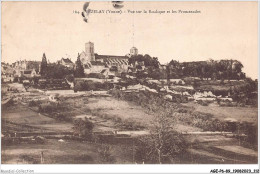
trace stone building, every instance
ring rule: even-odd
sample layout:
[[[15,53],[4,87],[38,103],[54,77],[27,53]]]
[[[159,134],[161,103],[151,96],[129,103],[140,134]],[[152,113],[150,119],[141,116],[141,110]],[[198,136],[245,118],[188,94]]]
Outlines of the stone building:
[[[35,74],[39,74],[41,67],[41,62],[39,61],[31,61],[22,60],[14,62],[11,66],[14,70],[14,76],[19,77],[23,74],[23,72],[27,70],[31,70],[31,71],[33,70],[37,73]]]
[[[138,49],[136,47],[132,47],[130,50],[130,54],[131,56],[135,56],[138,55]]]
[[[136,55],[139,53],[138,52],[137,48],[134,47],[130,49],[130,54],[125,56],[109,55],[100,55],[95,53],[94,50],[94,43],[90,42],[89,42],[85,44],[85,51],[83,51],[80,55],[80,59],[83,65],[85,74],[86,73],[90,73],[93,72],[98,73],[102,71],[104,69],[114,70],[116,69],[119,73],[126,72],[127,72],[128,68],[128,60],[132,55]]]
[[[85,52],[83,51],[80,55],[81,62],[84,64],[91,61],[95,61],[94,45],[94,43],[90,42],[89,42],[85,44]]]
[[[61,60],[57,61],[57,63],[62,65],[70,69],[73,69],[74,65],[74,63],[70,60],[72,59],[66,58],[62,58]]]

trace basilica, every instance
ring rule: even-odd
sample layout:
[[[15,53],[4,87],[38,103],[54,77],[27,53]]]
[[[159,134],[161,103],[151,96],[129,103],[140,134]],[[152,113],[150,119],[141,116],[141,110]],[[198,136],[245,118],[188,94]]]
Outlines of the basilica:
[[[100,73],[102,70],[107,69],[111,70],[112,71],[116,71],[120,73],[125,72],[127,72],[128,68],[128,60],[131,56],[139,54],[138,53],[138,49],[134,47],[133,46],[130,50],[130,53],[124,56],[106,55],[100,55],[95,53],[94,50],[94,43],[90,42],[89,42],[85,44],[85,51],[83,51],[80,55],[80,59],[82,63],[84,68],[84,72],[87,74],[92,73]]]

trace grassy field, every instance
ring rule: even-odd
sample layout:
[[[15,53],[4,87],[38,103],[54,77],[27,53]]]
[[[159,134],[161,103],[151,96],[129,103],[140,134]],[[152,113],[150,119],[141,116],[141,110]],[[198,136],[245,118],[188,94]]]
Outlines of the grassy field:
[[[140,106],[139,106],[134,103],[126,101],[116,99],[112,97],[90,97],[92,98],[88,98],[88,102],[81,106],[81,109],[85,107],[86,109],[90,110],[92,114],[96,115],[100,118],[101,117],[110,120],[114,120],[114,122],[130,122],[134,124],[142,126],[146,128],[150,128],[152,125],[153,127],[155,116],[145,111],[145,109]],[[182,123],[177,121],[176,123],[176,127],[177,131],[181,132],[194,131],[201,131],[201,129],[187,125],[183,125]],[[77,104],[80,104],[80,101],[78,101]]]
[[[211,104],[208,106],[203,106],[196,103],[190,103],[182,104],[189,107],[194,108],[194,111],[211,114],[216,118],[223,121],[226,119],[231,118],[235,119],[239,122],[247,122],[252,123],[255,125],[257,125],[258,117],[258,108],[254,107],[221,107],[216,104]]]
[[[40,129],[46,130],[57,131],[71,131],[72,125],[73,127],[72,123],[62,122],[57,121],[51,118],[38,113],[31,110],[26,106],[21,105],[17,105],[14,107],[10,108],[7,110],[2,110],[2,122],[4,123],[5,121],[12,122],[16,124],[27,125]]]
[[[108,162],[104,160],[100,153],[104,145],[102,144],[69,140],[64,140],[64,142],[59,142],[58,139],[46,139],[45,144],[37,144],[23,143],[19,144],[3,145],[1,150],[2,154],[2,163],[9,164],[41,163],[40,158],[41,151],[44,153],[44,163],[49,164],[91,164],[114,163],[132,163],[132,154],[128,154],[132,152],[129,148],[122,145],[109,145],[110,149],[109,152],[113,161]],[[3,132],[35,132],[35,133],[44,131],[45,132],[71,132],[73,124],[65,121],[59,121],[44,115],[38,113],[21,104],[19,104],[2,110],[2,126]],[[96,118],[92,116],[92,120],[95,120],[100,123],[95,127],[95,130],[103,128],[102,131],[107,131],[106,127],[115,126],[109,120],[107,121],[103,119]],[[80,113],[79,111],[74,114]]]
[[[2,163],[8,164],[25,163],[40,163],[40,152],[44,152],[45,163],[50,164],[90,164],[113,163],[128,164],[133,162],[133,155],[132,144],[126,145],[115,145],[107,144],[110,148],[109,152],[113,161],[106,162],[100,153],[104,147],[104,144],[77,141],[73,140],[65,140],[59,143],[58,139],[47,139],[44,144],[15,144],[2,146]],[[137,130],[146,130],[154,123],[154,115],[148,112],[143,106],[139,105],[132,101],[119,100],[113,97],[78,96],[74,97],[67,97],[65,96],[62,101],[67,110],[59,111],[65,114],[69,114],[72,118],[89,117],[94,124],[94,131],[100,132],[119,130],[128,130],[128,126],[132,126]],[[189,164],[200,163],[217,163],[215,164],[224,163],[257,163],[257,151],[242,146],[237,138],[232,138],[221,135],[212,135],[208,136],[202,135],[189,135],[185,137],[190,144],[186,153],[176,159],[176,163],[185,163]],[[29,126],[31,131],[36,131],[41,130],[59,132],[71,132],[73,124],[72,120],[68,121],[61,121],[53,119],[51,114],[47,115],[40,114],[36,109],[33,110],[28,107],[28,101],[23,104],[18,102],[16,105],[2,110],[2,132],[9,131],[28,131],[29,128],[23,127],[25,125]],[[187,117],[185,120],[196,119],[190,115],[196,112],[200,112],[213,115],[213,117],[222,120],[229,118],[234,118],[240,121],[244,121],[257,124],[257,108],[221,107],[215,105],[203,106],[193,103],[188,103],[179,106],[173,116],[178,118]],[[203,129],[197,127],[192,124],[185,124],[180,120],[176,119],[176,130],[180,132],[194,132],[203,131]],[[40,97],[42,93],[37,93]],[[17,125],[22,125],[19,129]],[[136,129],[140,127],[143,129]]]
[[[103,98],[89,98],[89,102],[86,105],[87,108],[98,111],[100,115],[106,115],[115,117],[119,118],[123,120],[127,120],[130,119],[139,122],[145,126],[148,126],[153,120],[153,116],[146,113],[141,107],[125,101],[121,101],[113,98],[111,97],[107,97]]]
[[[22,164],[26,163],[33,164],[31,163],[41,164],[40,156],[41,158],[41,152],[43,152],[44,160],[44,164],[98,164],[107,163],[102,157],[100,153],[103,147],[102,144],[96,144],[98,143],[93,144],[89,142],[68,141],[60,142],[54,139],[48,139],[45,144],[22,144],[6,146],[2,146],[2,163],[7,164]],[[128,147],[116,145],[110,145],[110,150],[109,152],[112,157],[114,163],[126,164],[132,163],[131,155]]]

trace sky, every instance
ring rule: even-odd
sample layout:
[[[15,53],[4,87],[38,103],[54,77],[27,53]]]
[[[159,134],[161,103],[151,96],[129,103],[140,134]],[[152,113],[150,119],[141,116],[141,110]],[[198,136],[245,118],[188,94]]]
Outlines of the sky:
[[[109,55],[125,55],[130,52],[130,48],[134,46],[137,47],[140,54],[148,54],[153,57],[157,57],[161,63],[165,63],[169,62],[173,59],[181,62],[188,61],[199,61],[211,59],[217,60],[224,59],[235,59],[240,61],[244,66],[243,71],[251,78],[258,78],[258,39],[257,2],[123,2],[124,7],[120,9],[115,9],[110,2],[90,2],[88,9],[95,10],[105,10],[105,13],[90,13],[88,17],[88,23],[84,22],[81,14],[85,2],[2,2],[2,22],[1,26],[2,44],[2,50],[1,61],[10,63],[22,59],[40,61],[44,52],[49,62],[55,62],[63,57],[69,57],[75,62],[78,54],[85,50],[85,43],[90,41],[94,43],[95,47],[95,53]],[[149,10],[154,11],[175,11],[178,13],[149,13]],[[200,13],[179,13],[179,10],[186,11],[200,11]],[[121,10],[122,14],[116,13],[110,13],[106,10]],[[142,11],[142,13],[131,13],[127,10],[136,11]],[[72,12],[78,10],[80,14]]]

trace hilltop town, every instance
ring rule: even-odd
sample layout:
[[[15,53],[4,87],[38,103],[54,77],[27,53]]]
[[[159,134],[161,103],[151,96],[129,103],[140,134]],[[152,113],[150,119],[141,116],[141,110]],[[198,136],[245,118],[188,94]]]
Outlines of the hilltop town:
[[[124,56],[106,55],[100,55],[94,52],[94,43],[90,42],[85,44],[85,50],[79,54],[76,62],[72,62],[70,58],[62,58],[58,61],[54,63],[47,62],[47,58],[44,52],[42,57],[42,61],[30,61],[22,60],[9,64],[2,62],[1,68],[2,74],[1,78],[3,83],[12,83],[17,82],[22,84],[27,88],[32,87],[42,89],[74,89],[74,91],[106,90],[116,88],[123,89],[127,89],[127,87],[145,89],[155,93],[165,94],[166,99],[172,100],[180,95],[182,99],[199,100],[206,100],[233,101],[243,104],[254,103],[252,96],[256,96],[257,90],[254,86],[258,82],[247,78],[245,74],[242,70],[243,66],[239,61],[230,59],[214,61],[216,60],[185,62],[180,62],[173,60],[169,63],[165,65],[161,64],[157,57],[152,57],[147,54],[143,55],[138,53],[138,49],[134,47],[130,49],[130,52]],[[244,92],[245,85],[250,85],[250,91]],[[94,85],[102,84],[100,88]]]
[[[137,47],[132,47],[127,55],[101,55],[96,53],[92,42],[86,42],[84,51],[79,54],[75,63],[69,57],[62,58],[56,62],[48,62],[48,53],[43,53],[41,61],[32,61],[20,60],[10,64],[2,62],[1,66],[2,98],[2,141],[3,145],[2,154],[2,162],[7,163],[226,163],[257,163],[257,90],[258,82],[246,76],[243,70],[243,65],[239,61],[231,59],[185,62],[173,60],[166,64],[161,64],[159,58],[139,53]],[[27,146],[35,150],[22,155],[8,152],[16,149],[17,147],[26,148]],[[166,143],[161,145],[162,149],[155,148],[150,145],[161,140],[158,134],[162,134]],[[235,150],[228,148],[235,145]],[[43,151],[46,145],[49,150]],[[170,147],[172,153],[167,153]],[[79,149],[82,154],[77,154]],[[173,131],[168,127],[174,127]]]

